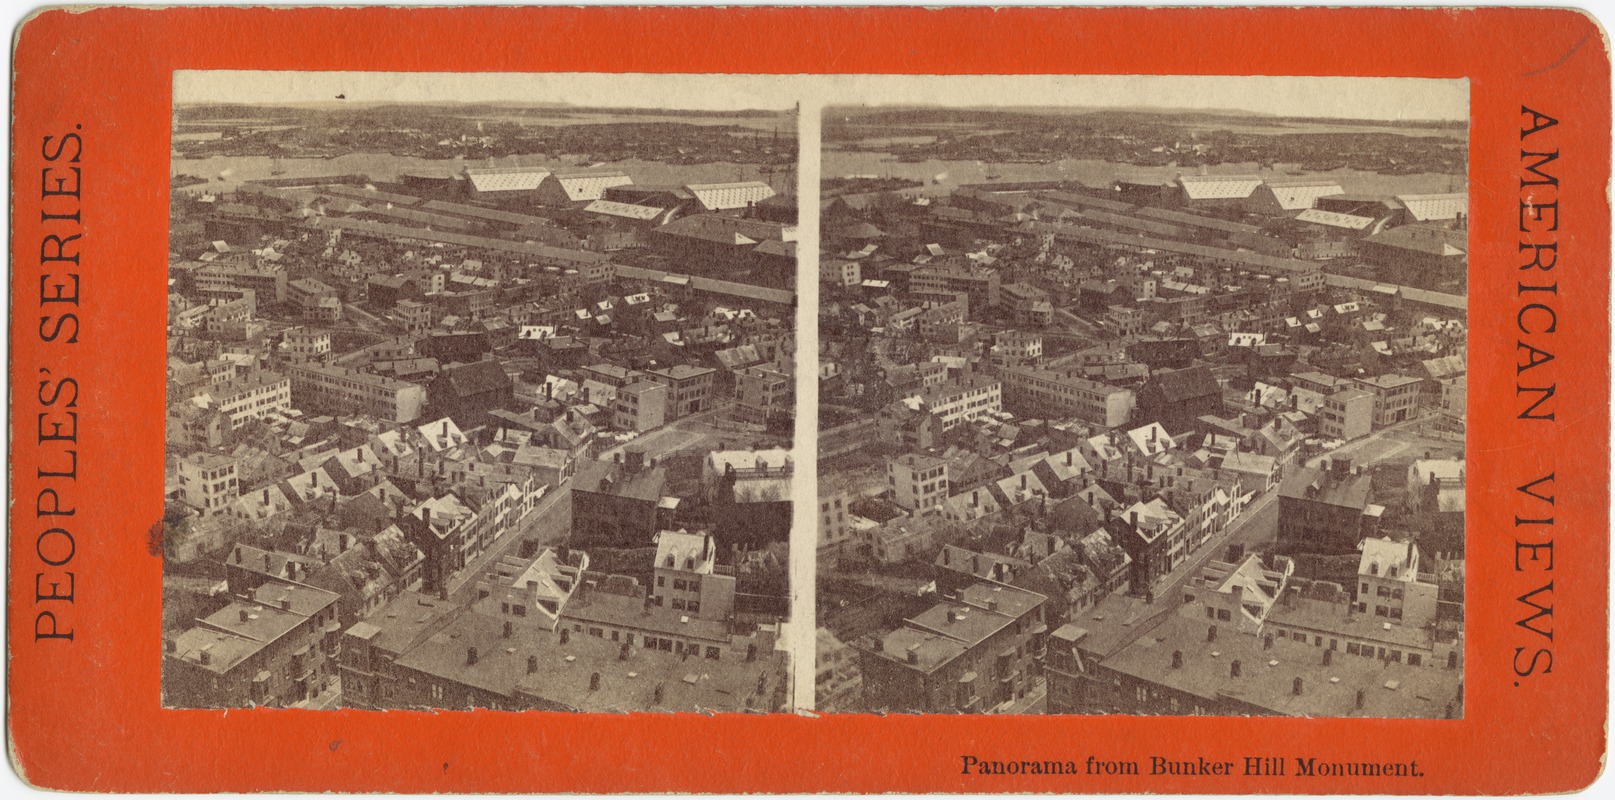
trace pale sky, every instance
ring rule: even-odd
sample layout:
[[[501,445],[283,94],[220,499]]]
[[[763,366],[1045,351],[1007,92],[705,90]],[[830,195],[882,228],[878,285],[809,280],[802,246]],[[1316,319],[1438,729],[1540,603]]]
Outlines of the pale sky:
[[[810,105],[837,104],[974,106],[1127,107],[1248,111],[1278,115],[1370,119],[1462,120],[1468,117],[1468,82],[1462,79],[1260,76],[1086,76],[717,75],[561,73],[452,73],[175,71],[174,99],[177,104],[232,102],[266,104],[332,101],[341,93],[351,102],[518,102],[704,110],[791,108],[799,100]]]

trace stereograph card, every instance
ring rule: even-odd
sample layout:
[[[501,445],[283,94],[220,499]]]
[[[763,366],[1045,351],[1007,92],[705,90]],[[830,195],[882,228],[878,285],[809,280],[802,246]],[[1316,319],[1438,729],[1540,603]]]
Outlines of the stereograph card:
[[[1499,794],[1585,789],[1603,768],[1608,647],[1610,75],[1606,38],[1576,11],[1352,9],[101,8],[41,11],[22,24],[14,47],[8,732],[13,768],[33,787],[74,791]]]

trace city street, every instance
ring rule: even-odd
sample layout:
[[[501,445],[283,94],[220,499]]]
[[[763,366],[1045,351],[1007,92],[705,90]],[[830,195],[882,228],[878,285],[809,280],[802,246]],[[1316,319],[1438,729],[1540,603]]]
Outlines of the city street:
[[[1154,591],[1157,604],[1164,602],[1175,604],[1181,601],[1184,587],[1209,561],[1226,558],[1227,545],[1240,544],[1248,551],[1255,545],[1275,541],[1277,534],[1279,490],[1275,487],[1257,498],[1218,536],[1207,541],[1175,569],[1156,582]]]
[[[1435,457],[1449,457],[1462,450],[1462,443],[1423,437],[1417,431],[1428,420],[1423,417],[1416,417],[1379,430],[1308,460],[1307,467],[1319,467],[1326,460],[1338,457],[1350,457],[1354,465],[1369,467],[1379,463],[1400,459],[1407,460],[1423,458],[1427,450]]]
[[[651,455],[657,455],[689,449],[718,449],[720,441],[729,449],[743,448],[765,437],[761,425],[738,422],[722,417],[729,409],[732,403],[725,401],[712,409],[680,419],[606,450],[598,456],[598,460],[611,461],[618,454],[629,449],[638,450]]]
[[[508,531],[470,564],[456,573],[450,581],[450,597],[456,602],[466,602],[474,589],[476,576],[483,574],[488,566],[514,549],[520,541],[531,537],[546,547],[565,542],[570,530],[571,516],[571,490],[570,479],[552,488],[522,524]]]

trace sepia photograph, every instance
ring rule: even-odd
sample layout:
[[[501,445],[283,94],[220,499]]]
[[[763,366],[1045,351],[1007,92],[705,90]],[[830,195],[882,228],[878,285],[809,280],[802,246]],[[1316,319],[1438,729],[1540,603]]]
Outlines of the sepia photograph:
[[[1468,86],[1463,80],[1150,76],[871,79],[822,112],[815,707],[822,712],[1081,714],[1461,718],[1463,695]]]
[[[627,712],[779,712],[793,707],[789,609],[795,391],[798,111],[770,80],[709,76],[255,72],[175,72],[172,133],[163,516],[162,693],[164,706]]]

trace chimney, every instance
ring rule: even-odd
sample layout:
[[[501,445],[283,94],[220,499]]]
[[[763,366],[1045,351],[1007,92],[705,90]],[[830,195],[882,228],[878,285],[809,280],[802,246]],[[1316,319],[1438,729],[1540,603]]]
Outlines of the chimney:
[[[285,610],[289,611],[291,608],[291,601],[289,597],[282,597],[279,603],[281,610]]]
[[[1298,676],[1293,679],[1292,689],[1292,693],[1297,696],[1302,695],[1303,693],[1304,682],[1302,677]]]
[[[270,570],[272,567],[272,554],[266,552],[263,557],[264,567],[265,570]]]
[[[955,623],[957,620],[957,615],[955,611],[949,610],[947,613],[947,620],[949,624]]]
[[[1132,528],[1136,530],[1137,528],[1138,516],[1136,511],[1131,511],[1129,514],[1129,523]]]
[[[1263,645],[1264,650],[1271,650],[1274,644],[1274,637],[1270,634],[1264,636]]]
[[[1230,665],[1230,678],[1237,678],[1241,677],[1241,662],[1238,660],[1233,660]]]
[[[505,620],[503,624],[503,630],[502,634],[503,638],[511,638],[513,634],[513,622],[509,620]]]
[[[1172,669],[1181,669],[1183,666],[1183,652],[1180,650],[1175,650],[1172,655]]]
[[[560,631],[560,644],[565,645],[569,643],[570,637],[570,630],[563,627]]]
[[[467,650],[467,657],[466,661],[467,665],[475,665],[478,660],[478,651],[476,647],[469,647]]]
[[[917,652],[913,650],[909,650],[907,653],[906,660],[908,664],[918,664],[918,657]]]
[[[248,621],[249,615],[249,610],[245,608],[239,609],[239,621],[244,623]]]
[[[757,655],[757,646],[754,642],[747,645],[746,660],[748,663],[755,662]]]

